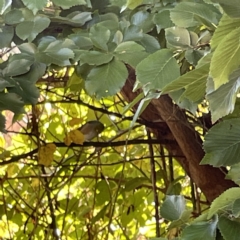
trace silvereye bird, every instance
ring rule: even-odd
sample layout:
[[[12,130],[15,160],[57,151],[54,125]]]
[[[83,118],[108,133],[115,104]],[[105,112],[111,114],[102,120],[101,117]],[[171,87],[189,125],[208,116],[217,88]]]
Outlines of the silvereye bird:
[[[96,120],[92,120],[94,121],[89,121],[87,122],[81,127],[78,129],[83,133],[85,140],[85,141],[89,141],[96,137],[100,133],[104,130],[104,125],[100,122]]]

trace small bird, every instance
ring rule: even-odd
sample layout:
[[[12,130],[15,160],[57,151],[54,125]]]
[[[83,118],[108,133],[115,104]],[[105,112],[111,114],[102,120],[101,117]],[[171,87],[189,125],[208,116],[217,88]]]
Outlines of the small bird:
[[[79,130],[83,133],[85,141],[89,141],[98,136],[98,134],[102,132],[104,129],[104,125],[100,122],[96,120],[92,120],[94,121],[89,121],[84,124],[84,125],[79,128]]]

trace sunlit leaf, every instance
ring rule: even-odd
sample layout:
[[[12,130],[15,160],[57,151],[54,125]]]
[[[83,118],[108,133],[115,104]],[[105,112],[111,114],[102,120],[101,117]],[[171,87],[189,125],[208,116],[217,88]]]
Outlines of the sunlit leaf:
[[[52,143],[48,143],[50,144],[46,144],[45,146],[41,146],[39,149],[38,154],[38,163],[47,167],[50,166],[54,158],[54,153],[56,149],[56,145]]]

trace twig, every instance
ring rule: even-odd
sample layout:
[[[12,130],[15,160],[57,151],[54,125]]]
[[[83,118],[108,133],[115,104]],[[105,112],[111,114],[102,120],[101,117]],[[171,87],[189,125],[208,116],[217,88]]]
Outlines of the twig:
[[[151,171],[152,183],[153,195],[154,193],[155,210],[156,228],[156,237],[160,237],[160,228],[159,224],[160,220],[159,211],[159,202],[157,192],[156,180],[157,182],[156,175],[155,164],[153,148],[152,144],[149,144],[150,159]],[[147,135],[149,140],[151,141],[151,135],[148,129],[147,131]]]

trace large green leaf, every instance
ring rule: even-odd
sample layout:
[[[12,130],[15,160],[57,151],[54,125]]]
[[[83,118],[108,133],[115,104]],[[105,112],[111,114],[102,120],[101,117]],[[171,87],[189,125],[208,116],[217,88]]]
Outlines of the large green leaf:
[[[214,200],[211,205],[208,214],[208,219],[212,218],[213,215],[219,212],[224,212],[227,210],[228,210],[232,209],[232,205],[234,201],[240,198],[240,188],[236,187],[235,187],[227,190]]]
[[[86,1],[84,0],[66,0],[68,1],[64,0],[52,0],[53,3],[60,7],[64,9],[67,9],[74,6],[81,5],[85,5],[86,3]]]
[[[211,40],[211,48],[214,49],[215,49],[224,38],[227,34],[228,34],[233,30],[240,26],[240,19],[238,18],[232,18],[225,14],[224,13],[215,32]]]
[[[176,220],[180,218],[182,214],[185,210],[185,200],[183,196],[173,195],[168,195],[162,205],[160,209],[160,213],[162,217],[169,220],[170,221]]]
[[[211,28],[215,28],[213,24],[217,24],[218,22],[219,15],[216,11],[218,10],[211,5],[202,3],[184,2],[180,2],[182,3],[177,4],[175,8],[171,10],[170,15],[171,19],[175,25],[179,26],[180,27],[190,27],[197,26],[201,24],[205,25]]]
[[[230,77],[230,81],[222,86],[216,90],[206,95],[206,97],[209,102],[209,106],[211,111],[212,121],[215,122],[220,118],[229,114],[233,112],[235,105],[236,99],[240,86],[240,70],[236,70]],[[208,81],[212,81],[210,77]]]
[[[212,2],[214,2],[219,3],[225,12],[231,17],[239,18],[240,16],[240,8],[239,1],[237,0],[227,0],[229,1],[221,0],[212,0]]]
[[[224,238],[224,240],[239,240],[240,232],[240,225],[239,221],[233,220],[231,220],[225,216],[221,216],[219,220],[218,226],[221,233]]]
[[[89,94],[94,95],[95,95],[99,98],[100,97],[108,96],[116,94],[121,88],[124,84],[126,80],[128,75],[128,71],[123,63],[114,59],[114,60],[106,64],[96,67],[92,69],[87,77],[86,84],[86,88]]]
[[[204,164],[210,164],[214,166],[227,166],[235,164],[239,162],[240,160],[240,123],[239,119],[230,119],[219,123],[212,127],[207,134],[203,145],[204,149],[207,154],[203,159],[201,163]]]
[[[43,9],[46,5],[48,1],[49,0],[22,0],[23,4],[31,10],[32,10],[35,15],[38,11]]]
[[[213,216],[215,217],[210,221],[204,222],[200,222],[194,223],[190,225],[185,228],[184,229],[182,233],[181,240],[215,240],[216,238],[216,230],[217,228],[218,218],[217,216]]]
[[[239,59],[240,52],[240,43],[239,39],[240,31],[240,27],[239,27],[234,30],[233,30],[225,37],[223,39],[219,44],[213,55],[210,68],[210,72],[212,77],[213,77],[215,88],[216,89],[218,88],[229,81],[229,75],[240,66],[240,57]]]
[[[175,59],[171,50],[164,49],[156,52],[150,55],[145,59],[138,64],[136,70],[137,78],[142,84],[146,84],[148,85],[148,89],[153,89],[160,90],[168,84],[174,80],[179,77],[180,73],[179,71],[179,67],[176,60]]]
[[[191,71],[181,76],[163,88],[162,93],[168,93],[174,91],[180,90],[181,89],[185,89],[184,94],[183,92],[182,97],[186,97],[187,98],[193,102],[196,102],[200,100],[205,96],[206,86],[207,79],[209,71],[209,63],[202,65],[202,66]]]
[[[29,21],[25,21],[18,24],[16,28],[16,34],[23,40],[29,39],[27,40],[29,41],[33,41],[40,32],[41,32],[49,26],[50,22],[49,18],[42,16],[36,16],[33,20]]]

